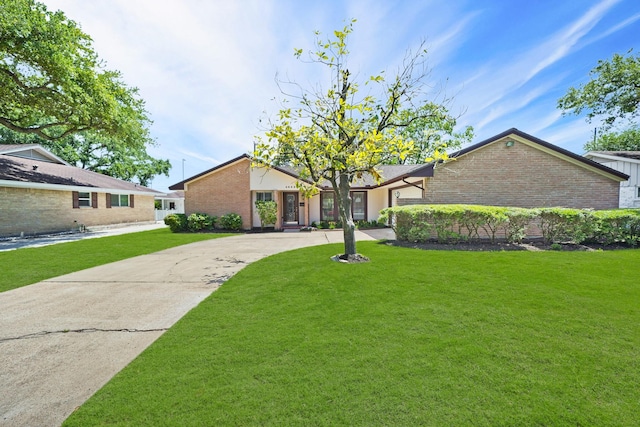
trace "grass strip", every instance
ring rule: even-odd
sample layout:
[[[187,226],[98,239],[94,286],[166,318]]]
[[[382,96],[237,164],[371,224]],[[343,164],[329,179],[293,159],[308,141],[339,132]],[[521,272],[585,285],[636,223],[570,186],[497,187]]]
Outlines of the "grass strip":
[[[106,425],[166,426],[177,425],[271,425],[316,426],[427,425],[487,426],[506,425],[637,425],[640,375],[640,284],[637,274],[640,251],[580,252],[466,252],[423,251],[364,242],[358,248],[373,261],[365,264],[345,265],[328,261],[342,246],[326,245],[279,254],[247,266],[188,314],[65,421],[65,426]]]
[[[0,277],[0,292],[32,284],[50,278],[96,266],[136,256],[155,252],[177,246],[220,237],[228,236],[229,234],[200,233],[196,234],[183,233],[171,233],[169,229],[162,228],[154,230],[97,238],[89,239],[34,248],[24,248],[11,251],[0,252],[0,263],[2,270]]]

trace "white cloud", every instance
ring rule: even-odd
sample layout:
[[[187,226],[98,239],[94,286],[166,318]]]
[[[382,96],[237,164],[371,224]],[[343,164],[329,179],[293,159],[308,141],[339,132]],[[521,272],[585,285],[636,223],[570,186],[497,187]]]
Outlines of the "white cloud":
[[[282,97],[274,81],[275,72],[279,72],[306,87],[322,80],[323,68],[302,63],[293,58],[293,47],[312,49],[314,29],[325,34],[342,27],[348,19],[357,18],[350,44],[352,65],[362,78],[386,69],[392,74],[404,57],[407,48],[416,48],[422,39],[426,40],[434,81],[442,75],[442,68],[451,73],[448,87],[456,96],[454,109],[468,108],[462,124],[475,126],[479,139],[515,126],[526,132],[539,132],[551,142],[579,139],[588,127],[582,119],[571,120],[559,116],[552,98],[566,79],[577,78],[569,61],[575,55],[588,53],[586,47],[637,26],[640,16],[637,11],[625,14],[621,8],[630,8],[627,3],[616,0],[594,0],[566,7],[580,12],[575,19],[549,35],[533,32],[515,46],[508,36],[499,34],[502,23],[494,19],[517,19],[534,30],[536,23],[523,18],[514,2],[483,2],[481,7],[469,0],[392,2],[381,0],[360,0],[313,2],[300,2],[293,0],[184,0],[169,2],[146,0],[43,0],[50,9],[61,9],[93,37],[96,50],[110,68],[122,71],[127,84],[139,87],[154,121],[152,131],[161,145],[150,150],[155,155],[170,159],[175,165],[170,179],[157,178],[155,182],[159,189],[181,180],[182,158],[186,158],[185,171],[195,174],[250,150],[263,111],[274,112],[277,105],[269,100]],[[491,28],[495,50],[486,49],[476,37],[485,28]],[[537,5],[534,1],[531,8],[554,14],[554,4]],[[511,12],[507,18],[495,10]],[[466,55],[474,56],[475,61],[466,61]]]

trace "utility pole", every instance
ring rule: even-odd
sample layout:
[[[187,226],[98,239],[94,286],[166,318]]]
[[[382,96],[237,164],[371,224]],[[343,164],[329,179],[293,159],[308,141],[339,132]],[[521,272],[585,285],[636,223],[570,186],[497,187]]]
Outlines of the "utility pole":
[[[182,180],[183,182],[185,178],[184,171],[184,166],[185,160],[183,157],[182,162]]]

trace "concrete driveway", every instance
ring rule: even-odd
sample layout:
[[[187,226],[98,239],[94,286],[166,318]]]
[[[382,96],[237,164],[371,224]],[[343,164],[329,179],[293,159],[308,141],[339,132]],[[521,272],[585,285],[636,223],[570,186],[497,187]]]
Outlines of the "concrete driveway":
[[[70,414],[184,315],[214,291],[231,276],[248,264],[269,255],[293,249],[342,241],[342,231],[317,231],[309,233],[278,233],[241,235],[190,244],[89,269],[55,278],[0,294],[0,426],[56,426],[61,424]],[[357,241],[393,238],[391,230],[373,230],[369,232],[356,232]]]

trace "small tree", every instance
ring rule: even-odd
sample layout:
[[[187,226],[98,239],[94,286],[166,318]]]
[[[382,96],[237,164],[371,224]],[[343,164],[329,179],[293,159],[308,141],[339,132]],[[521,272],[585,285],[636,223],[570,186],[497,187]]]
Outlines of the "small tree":
[[[396,76],[387,82],[382,75],[371,76],[363,85],[371,85],[369,94],[361,95],[359,86],[347,66],[348,55],[347,40],[355,20],[353,20],[340,31],[334,31],[334,37],[325,41],[320,39],[320,33],[316,32],[315,51],[309,53],[309,62],[329,67],[331,78],[330,86],[324,93],[318,88],[307,90],[292,82],[287,82],[300,91],[298,95],[287,94],[280,85],[281,92],[298,103],[297,109],[282,108],[275,121],[269,121],[265,138],[259,138],[254,153],[254,163],[259,166],[276,166],[286,163],[296,168],[301,178],[311,184],[298,187],[307,196],[317,193],[319,186],[330,185],[335,193],[344,235],[344,250],[347,257],[356,255],[355,226],[351,211],[350,189],[354,180],[368,173],[379,182],[383,179],[377,167],[381,165],[401,162],[415,153],[414,135],[417,128],[425,132],[446,132],[447,128],[444,124],[455,124],[456,119],[450,115],[446,106],[428,100],[423,88],[428,75],[425,59],[426,51],[421,48],[417,54],[408,53]],[[420,161],[445,160],[447,156],[442,147],[426,147],[433,152],[421,157]],[[303,49],[295,49],[295,56],[300,60]],[[371,95],[377,89],[377,96]]]
[[[277,217],[277,203],[272,200],[268,201],[256,201],[256,206],[261,223],[261,229],[264,229],[265,225],[275,224]]]

